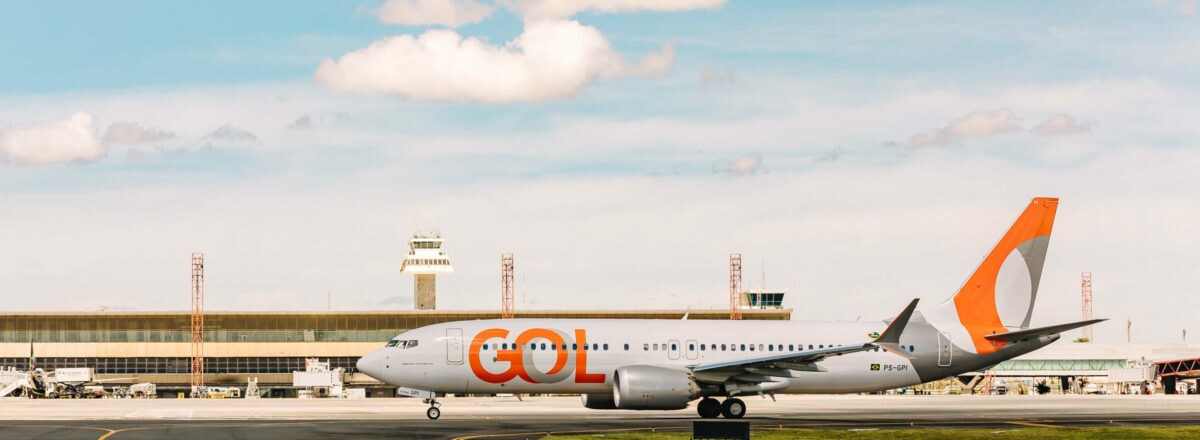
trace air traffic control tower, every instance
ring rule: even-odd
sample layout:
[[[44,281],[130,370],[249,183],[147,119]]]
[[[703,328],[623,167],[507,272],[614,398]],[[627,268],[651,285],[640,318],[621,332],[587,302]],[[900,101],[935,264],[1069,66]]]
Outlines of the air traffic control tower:
[[[401,274],[412,274],[414,278],[414,310],[436,310],[436,274],[452,273],[453,269],[443,247],[444,241],[437,232],[427,235],[417,232],[409,241],[409,251],[401,266]]]

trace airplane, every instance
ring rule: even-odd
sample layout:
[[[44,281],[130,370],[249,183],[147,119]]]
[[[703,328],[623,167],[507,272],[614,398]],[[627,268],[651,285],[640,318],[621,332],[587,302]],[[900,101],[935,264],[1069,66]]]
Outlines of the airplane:
[[[687,408],[693,401],[700,418],[742,418],[748,410],[739,395],[862,393],[906,387],[984,369],[1055,342],[1062,332],[1104,321],[1099,319],[1035,328],[1029,327],[1059,199],[1036,197],[954,295],[942,303],[918,311],[916,298],[891,320],[844,322],[581,319],[509,319],[448,322],[419,328],[401,334],[357,361],[358,370],[387,384],[399,386],[397,394],[423,398],[429,405],[426,415],[432,420],[440,417],[438,394],[488,394],[509,393],[580,394],[584,407],[594,409],[672,410]]]

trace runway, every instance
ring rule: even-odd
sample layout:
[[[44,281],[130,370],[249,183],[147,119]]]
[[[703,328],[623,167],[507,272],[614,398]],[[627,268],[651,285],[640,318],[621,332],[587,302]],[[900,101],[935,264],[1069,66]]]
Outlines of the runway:
[[[598,433],[628,431],[688,431],[695,417],[693,409],[661,412],[597,411],[582,408],[577,397],[538,397],[519,401],[514,398],[444,398],[441,420],[427,420],[424,415],[425,406],[413,399],[325,400],[274,399],[252,400],[0,400],[0,438],[107,439],[236,439],[240,438],[297,439],[338,437],[447,439],[462,438],[535,438],[551,433]],[[746,399],[749,409],[746,419],[755,430],[785,427],[824,429],[932,427],[1110,426],[1123,425],[1200,425],[1200,396],[780,396],[777,402],[758,398]]]

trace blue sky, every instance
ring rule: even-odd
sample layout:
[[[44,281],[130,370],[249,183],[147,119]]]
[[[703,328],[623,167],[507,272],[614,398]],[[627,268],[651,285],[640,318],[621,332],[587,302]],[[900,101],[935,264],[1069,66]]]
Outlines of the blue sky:
[[[330,291],[339,309],[408,308],[412,282],[397,274],[405,236],[419,223],[445,232],[458,272],[440,282],[444,308],[478,308],[495,302],[495,256],[515,252],[534,308],[721,307],[725,255],[736,249],[767,269],[769,284],[790,288],[798,320],[888,316],[915,295],[936,303],[951,293],[1031,196],[1058,195],[1064,200],[1034,323],[1075,319],[1079,270],[1096,272],[1097,315],[1135,321],[1135,338],[1169,340],[1194,321],[1200,240],[1189,226],[1200,220],[1200,165],[1199,20],[1192,0],[1109,2],[815,2],[695,0],[692,6],[666,12],[653,0],[625,2],[619,13],[589,9],[539,16],[536,8],[552,1],[456,1],[492,10],[483,19],[451,28],[414,9],[395,19],[379,11],[384,2],[30,2],[6,4],[0,35],[0,198],[0,290],[22,310],[46,309],[38,295],[60,296],[72,308],[182,309],[188,306],[178,280],[191,250],[209,252],[213,309],[319,309]],[[1137,298],[1148,292],[1167,292],[1178,313]],[[1115,340],[1124,330],[1115,324],[1096,333]]]

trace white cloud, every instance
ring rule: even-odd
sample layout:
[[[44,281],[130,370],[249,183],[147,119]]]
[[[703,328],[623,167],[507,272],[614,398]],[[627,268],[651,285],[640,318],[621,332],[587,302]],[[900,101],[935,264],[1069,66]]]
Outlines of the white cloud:
[[[756,174],[761,168],[763,163],[763,159],[761,154],[757,152],[752,152],[741,156],[720,166],[718,171],[738,176],[747,176]]]
[[[1183,15],[1197,15],[1197,6],[1195,0],[1182,0],[1176,9],[1176,13]]]
[[[174,133],[153,128],[144,127],[134,122],[118,122],[110,125],[103,136],[103,141],[111,145],[123,144],[128,145],[148,143],[172,139],[176,136]]]
[[[839,147],[822,153],[813,159],[813,163],[826,163],[837,162],[841,157],[843,147]]]
[[[106,154],[107,148],[98,135],[94,116],[84,112],[78,112],[64,120],[47,124],[12,127],[0,130],[0,156],[21,164],[46,164],[75,161],[87,162],[97,160]]]
[[[397,95],[417,99],[447,101],[471,101],[493,103],[541,101],[573,96],[588,84],[601,77],[659,74],[673,65],[673,50],[669,45],[659,52],[649,53],[640,63],[630,64],[615,52],[608,40],[595,28],[564,20],[547,20],[528,23],[520,36],[502,46],[491,45],[477,38],[462,36],[451,30],[430,30],[419,36],[401,35],[378,41],[366,48],[346,54],[337,60],[326,59],[315,73],[316,79],[328,87],[340,90]]]
[[[1052,136],[1076,134],[1089,132],[1091,128],[1091,124],[1078,122],[1076,119],[1066,114],[1059,113],[1050,116],[1046,120],[1035,126],[1031,129],[1033,133],[1044,136]]]
[[[974,111],[961,118],[950,121],[944,128],[930,130],[913,136],[909,139],[909,145],[915,148],[919,147],[936,146],[955,144],[970,138],[981,138],[1016,132],[1020,130],[1014,113],[1007,107],[989,111]]]
[[[222,126],[205,136],[205,140],[216,141],[224,141],[244,143],[257,143],[258,139],[256,135],[248,131],[239,128],[230,124],[227,124]]]
[[[493,10],[491,6],[471,0],[388,0],[377,12],[381,20],[387,23],[418,26],[433,25],[440,25],[452,28],[481,21],[489,16]]]
[[[313,120],[308,114],[299,118],[292,123],[287,127],[300,130],[311,128],[313,125]]]
[[[528,18],[536,19],[543,18],[566,18],[585,11],[592,11],[604,13],[626,13],[646,11],[663,12],[675,12],[699,9],[710,9],[718,7],[724,4],[724,0],[500,0],[498,3]]]
[[[700,75],[699,82],[700,87],[703,89],[713,85],[725,85],[732,86],[736,84],[737,80],[735,72],[731,69],[728,69],[723,72],[717,71],[709,66],[705,66],[702,70]]]

